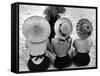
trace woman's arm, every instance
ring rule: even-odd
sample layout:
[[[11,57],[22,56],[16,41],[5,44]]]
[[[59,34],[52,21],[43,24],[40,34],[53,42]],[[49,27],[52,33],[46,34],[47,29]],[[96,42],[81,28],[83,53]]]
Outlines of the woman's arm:
[[[54,50],[52,40],[51,41],[51,45],[49,41],[48,42],[47,46],[47,50],[52,53],[54,53]]]
[[[51,41],[51,45],[49,41],[48,43],[48,47],[47,45],[48,49],[47,47],[48,50],[46,50],[46,54],[49,58],[52,64],[54,64],[54,61],[56,57],[55,56],[53,49],[54,49],[52,43],[52,39]]]
[[[70,37],[69,36],[68,40],[70,43],[70,48],[68,52],[69,56],[72,57],[73,55],[72,43],[72,38]]]
[[[48,40],[47,47],[47,49],[50,53],[52,51],[50,42]]]
[[[72,46],[73,44],[72,56],[73,58],[76,54],[76,50],[75,52],[76,44],[76,40],[74,40]]]
[[[69,35],[69,38],[67,39],[70,44],[69,47],[71,50],[72,43],[72,39]]]
[[[56,58],[56,56],[47,50],[46,53],[46,54],[49,58],[52,64],[54,64],[54,62]]]
[[[75,43],[76,41],[74,39],[73,44],[74,49],[76,45]]]
[[[24,51],[25,59],[28,61],[30,57],[29,54],[29,52],[28,41],[25,42],[25,47]]]
[[[68,40],[71,44],[72,42],[72,38],[70,37],[69,36]]]

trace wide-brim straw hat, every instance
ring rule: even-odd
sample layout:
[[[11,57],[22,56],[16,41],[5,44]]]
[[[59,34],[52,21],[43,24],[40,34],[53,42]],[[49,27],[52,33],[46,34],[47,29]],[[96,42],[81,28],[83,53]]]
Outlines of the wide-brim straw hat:
[[[92,23],[87,19],[80,19],[77,24],[76,29],[77,33],[80,38],[84,40],[85,39],[86,39],[91,35],[93,30]]]
[[[48,39],[48,38],[50,34],[50,30],[51,32],[50,26],[47,20],[40,16],[34,16],[27,18],[24,22],[22,26],[23,35],[24,35],[26,39],[32,42],[36,42],[35,43],[46,41],[44,40]]]
[[[67,18],[63,17],[64,18],[60,18],[56,21],[55,25],[54,29],[55,27],[55,33],[60,36],[61,36],[61,32],[66,35],[69,36],[72,32],[73,29],[71,21]]]

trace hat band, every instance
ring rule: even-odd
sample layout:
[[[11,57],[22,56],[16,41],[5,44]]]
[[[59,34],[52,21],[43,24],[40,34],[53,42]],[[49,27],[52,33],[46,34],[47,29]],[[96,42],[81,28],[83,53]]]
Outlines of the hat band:
[[[39,42],[32,42],[30,43],[36,44],[40,44],[46,41],[47,40],[49,39],[46,39],[46,40]]]

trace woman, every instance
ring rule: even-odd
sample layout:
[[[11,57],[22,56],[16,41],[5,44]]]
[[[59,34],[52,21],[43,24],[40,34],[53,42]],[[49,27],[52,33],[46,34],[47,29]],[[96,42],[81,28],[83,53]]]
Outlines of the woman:
[[[49,58],[47,57],[46,53],[47,49],[46,51],[48,40],[49,42],[48,38],[50,34],[50,26],[48,22],[48,21],[43,18],[39,16],[33,16],[25,20],[25,23],[24,21],[22,29],[23,33],[24,37],[25,35],[26,40],[25,44],[27,49],[25,52],[26,53],[28,58],[27,59],[27,65],[29,70],[32,71],[44,71],[48,69],[50,62]]]
[[[49,23],[51,27],[51,33],[49,38],[51,43],[51,39],[54,38],[55,34],[54,29],[54,25],[58,18],[59,19],[61,17],[60,14],[64,14],[66,10],[65,9],[64,7],[52,6],[47,7],[44,11],[45,17],[46,19]]]
[[[93,43],[90,37],[92,33],[93,29],[92,28],[92,23],[87,19],[83,19],[79,20],[79,22],[77,24],[76,29],[77,33],[80,38],[75,40],[74,39],[73,45],[75,49],[74,52],[75,53],[77,54],[73,57],[73,61],[75,65],[80,66],[85,66],[89,64],[90,60],[89,52],[90,52],[91,47]]]
[[[68,54],[69,50],[71,49],[71,45],[72,39],[70,36],[70,35],[72,31],[72,24],[70,20],[66,18],[61,18],[57,20],[55,24],[55,34],[56,32],[55,36],[51,41],[51,50],[50,50],[52,54],[49,53],[50,58],[54,66],[59,69],[62,69],[71,65],[71,60]],[[53,53],[53,57],[52,55]]]

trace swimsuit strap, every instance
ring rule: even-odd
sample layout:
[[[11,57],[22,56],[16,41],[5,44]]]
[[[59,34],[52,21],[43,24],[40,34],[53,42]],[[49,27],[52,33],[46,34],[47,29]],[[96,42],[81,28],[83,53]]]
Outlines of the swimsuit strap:
[[[63,41],[67,40],[67,42],[70,37],[69,35],[65,40],[61,39],[59,40]]]
[[[45,56],[45,52],[43,55],[33,56],[30,54],[28,55],[30,55],[30,59],[31,59],[35,57],[36,57],[35,61],[39,59],[37,58],[41,58]]]
[[[65,40],[67,40],[71,37],[69,35]]]

